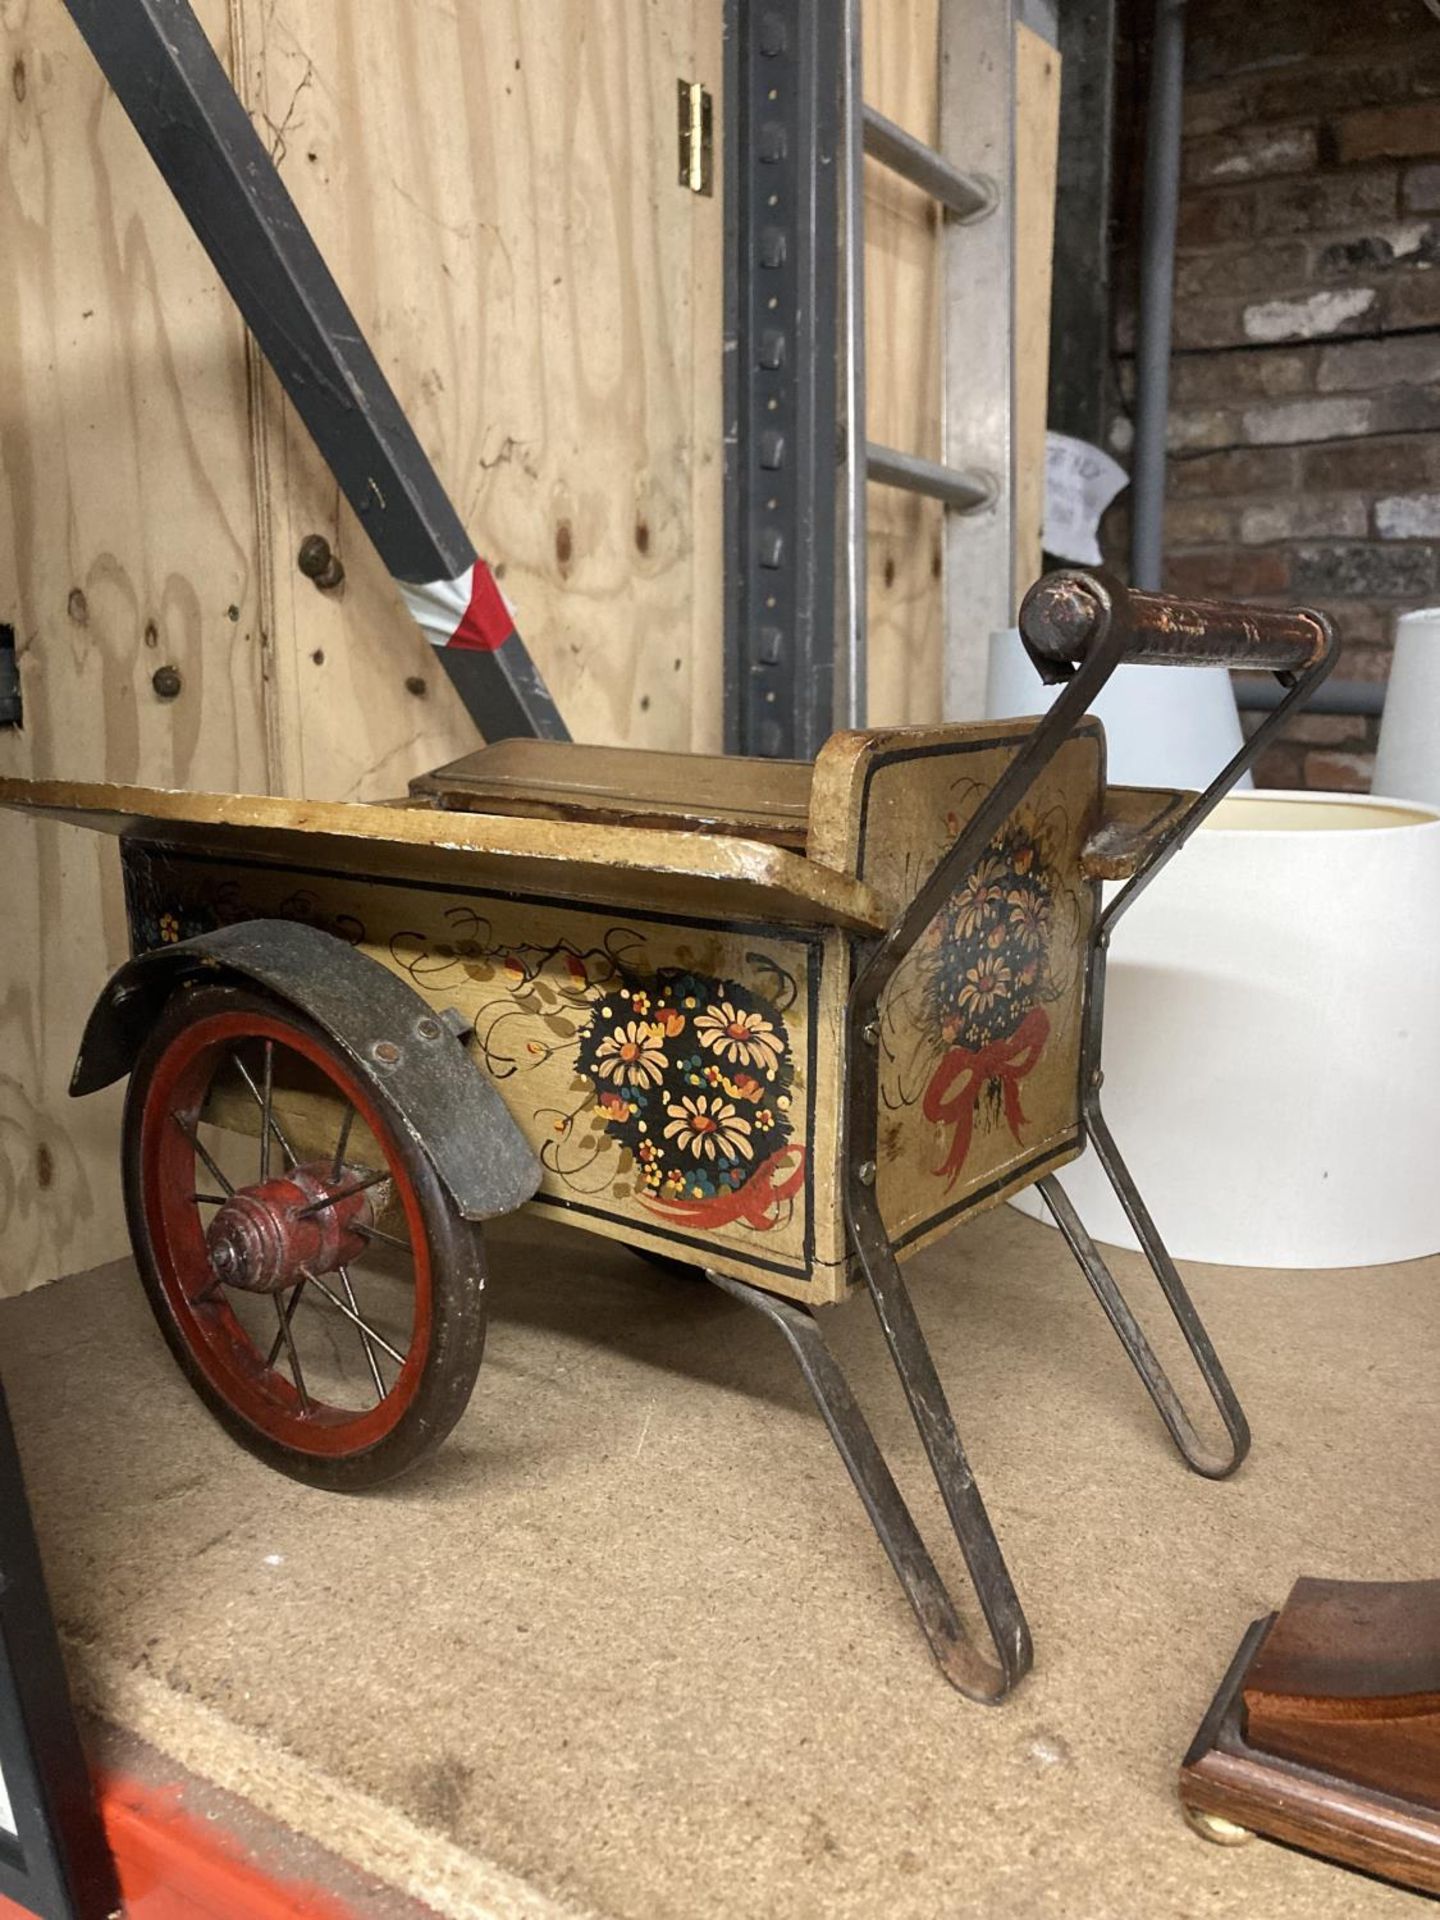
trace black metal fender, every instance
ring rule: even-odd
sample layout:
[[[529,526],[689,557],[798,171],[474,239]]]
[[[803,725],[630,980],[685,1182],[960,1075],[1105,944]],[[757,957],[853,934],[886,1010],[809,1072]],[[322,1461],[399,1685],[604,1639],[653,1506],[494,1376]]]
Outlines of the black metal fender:
[[[128,1074],[164,1005],[187,981],[236,979],[260,985],[304,1013],[331,1037],[395,1121],[424,1152],[463,1218],[481,1221],[510,1212],[532,1197],[542,1178],[540,1163],[494,1087],[469,1057],[455,1032],[416,992],[370,956],[313,927],[284,920],[252,920],[154,949],[131,959],[113,975],[89,1017],[69,1089],[74,1097],[101,1089]]]

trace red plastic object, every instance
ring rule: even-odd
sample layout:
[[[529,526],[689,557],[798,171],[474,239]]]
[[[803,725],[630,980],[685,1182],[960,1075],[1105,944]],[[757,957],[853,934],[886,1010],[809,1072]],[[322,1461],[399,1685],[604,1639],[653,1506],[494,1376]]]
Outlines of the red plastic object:
[[[184,1808],[182,1787],[154,1787],[113,1774],[97,1781],[102,1821],[115,1858],[126,1920],[356,1920],[355,1910],[311,1884],[271,1876],[255,1866],[247,1849],[214,1821],[198,1819]],[[32,1920],[26,1910],[0,1897],[0,1920]]]

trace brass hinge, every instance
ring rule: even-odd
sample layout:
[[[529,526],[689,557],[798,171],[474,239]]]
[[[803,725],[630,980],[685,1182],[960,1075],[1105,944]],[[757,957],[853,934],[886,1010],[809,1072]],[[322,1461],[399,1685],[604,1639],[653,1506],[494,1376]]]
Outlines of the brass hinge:
[[[698,82],[687,82],[678,80],[679,184],[694,192],[708,196],[713,196],[713,102],[711,94]]]

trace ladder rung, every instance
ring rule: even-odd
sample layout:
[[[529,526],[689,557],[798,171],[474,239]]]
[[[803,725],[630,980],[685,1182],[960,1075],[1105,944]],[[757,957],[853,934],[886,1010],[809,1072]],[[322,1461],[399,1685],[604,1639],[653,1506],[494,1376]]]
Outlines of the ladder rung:
[[[950,164],[943,156],[867,104],[863,109],[865,152],[916,185],[961,218],[972,218],[989,213],[997,203],[996,186],[987,176],[963,172]]]
[[[992,476],[979,470],[955,469],[907,453],[870,443],[866,451],[867,478],[878,483],[936,498],[959,511],[976,511],[991,505],[997,496]]]

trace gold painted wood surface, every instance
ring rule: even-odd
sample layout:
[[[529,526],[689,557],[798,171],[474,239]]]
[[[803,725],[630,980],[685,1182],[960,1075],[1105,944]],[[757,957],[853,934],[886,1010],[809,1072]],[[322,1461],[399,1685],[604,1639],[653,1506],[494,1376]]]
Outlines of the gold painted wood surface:
[[[880,1092],[876,1194],[896,1252],[911,1253],[957,1221],[1052,1170],[1079,1151],[1079,1072],[1089,938],[1098,890],[1081,872],[1080,853],[1100,817],[1104,786],[1104,743],[1101,725],[1091,718],[1078,725],[896,972],[879,1006]],[[888,905],[911,899],[1033,731],[1034,721],[839,736],[822,754],[816,774],[817,848],[823,790],[829,801],[827,855],[854,851],[854,868]]]
[[[136,945],[145,950],[240,920],[297,918],[351,944],[390,970],[439,1011],[457,1009],[473,1029],[468,1049],[508,1106],[545,1170],[538,1204],[585,1228],[718,1268],[815,1304],[837,1297],[845,1285],[836,1171],[840,1028],[832,1014],[848,977],[845,938],[833,929],[713,920],[702,911],[606,911],[580,899],[517,898],[491,890],[452,856],[443,879],[424,884],[305,864],[303,843],[285,863],[256,864],[230,854],[126,842]],[[253,1107],[242,1102],[242,1131],[253,1126]],[[293,1095],[282,1091],[281,1110],[294,1118]]]
[[[411,792],[458,810],[728,833],[805,850],[813,766],[805,762],[691,754],[666,754],[631,748],[598,747],[546,741],[508,740],[480,750],[411,782]]]
[[[1115,881],[1131,878],[1158,839],[1173,827],[1179,815],[1199,799],[1196,793],[1170,789],[1112,786],[1106,789],[1103,816],[1081,850],[1082,871],[1092,879]]]
[[[893,916],[911,896],[918,882],[912,872],[882,855],[879,842],[867,836],[867,817],[873,774],[878,764],[907,760],[913,763],[930,756],[964,754],[993,743],[1022,741],[1041,723],[1038,716],[985,722],[845,731],[833,735],[816,758],[812,785],[810,857],[840,871],[867,875],[867,883],[879,892]],[[905,808],[908,782],[886,787],[886,805]],[[934,823],[927,819],[920,828],[923,844],[929,846]],[[1099,722],[1084,722],[1088,731],[1099,731]],[[944,848],[936,846],[931,865]]]
[[[296,801],[270,796],[193,794],[67,782],[0,781],[0,808],[14,808],[119,835],[136,836],[239,858],[248,855],[379,874],[446,875],[453,880],[620,904],[705,906],[718,917],[789,920],[871,931],[883,929],[887,919],[874,893],[861,882],[784,849],[725,836],[350,803]]]

